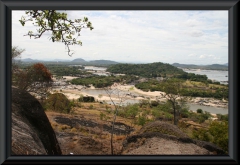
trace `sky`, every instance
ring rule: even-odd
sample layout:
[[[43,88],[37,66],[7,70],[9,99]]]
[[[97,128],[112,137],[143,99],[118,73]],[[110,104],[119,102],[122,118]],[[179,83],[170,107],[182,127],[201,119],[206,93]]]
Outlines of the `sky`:
[[[117,11],[85,11],[76,11],[70,10],[68,11],[60,11],[68,13],[68,18],[73,19],[87,17],[94,27],[92,31],[89,29],[82,29],[79,39],[83,42],[82,46],[71,46],[70,49],[75,52],[71,57],[67,55],[67,50],[64,44],[53,42],[49,40],[49,34],[45,34],[39,39],[32,39],[28,36],[24,36],[30,29],[34,32],[38,29],[29,22],[24,27],[19,23],[20,17],[25,15],[25,11],[12,11],[12,45],[26,50],[22,54],[21,59],[27,58],[43,60],[63,59],[68,60],[73,60],[77,58],[81,58],[87,61],[94,60],[110,60],[119,62],[142,63],[162,62],[172,64],[172,63],[191,64],[205,65],[212,64],[223,64],[228,63],[228,10],[191,10],[187,11],[181,10],[175,10],[171,11],[167,10],[154,10],[133,11],[135,10]]]

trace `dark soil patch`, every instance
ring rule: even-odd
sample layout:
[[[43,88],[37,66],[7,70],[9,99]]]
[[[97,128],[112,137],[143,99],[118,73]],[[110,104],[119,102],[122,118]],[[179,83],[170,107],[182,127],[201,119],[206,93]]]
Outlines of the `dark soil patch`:
[[[62,117],[58,116],[57,118],[56,116],[54,120],[58,123],[67,125],[71,127],[77,127],[75,126],[79,125],[87,127],[99,127],[101,126],[97,123],[90,120],[79,119],[75,118],[70,118]],[[135,130],[131,127],[123,123],[117,122],[115,122],[114,130],[113,133],[117,135],[123,135],[130,134],[130,133]],[[103,124],[102,126],[104,131],[111,133],[112,129],[112,127],[111,125]]]

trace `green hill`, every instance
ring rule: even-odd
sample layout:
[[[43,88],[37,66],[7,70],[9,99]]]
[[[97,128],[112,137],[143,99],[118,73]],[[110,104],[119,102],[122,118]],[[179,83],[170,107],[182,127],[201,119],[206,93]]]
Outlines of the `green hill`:
[[[182,69],[178,69],[177,67],[172,66],[172,65],[159,62],[155,62],[157,63],[141,64],[118,64],[110,66],[107,70],[109,72],[114,73],[118,73],[130,75],[134,75],[148,78],[157,77],[170,77],[183,74],[184,73],[185,73]]]

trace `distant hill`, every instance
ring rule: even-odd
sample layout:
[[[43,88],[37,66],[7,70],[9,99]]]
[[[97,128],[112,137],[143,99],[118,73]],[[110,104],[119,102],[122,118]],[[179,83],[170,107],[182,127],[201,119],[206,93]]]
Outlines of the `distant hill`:
[[[24,62],[33,63],[40,62],[44,60],[30,59],[32,58],[26,58],[24,59],[20,59],[20,61]]]
[[[119,63],[114,61],[108,60],[99,60],[85,61],[85,60],[81,58],[79,58],[72,60],[71,63],[77,64],[75,63],[86,65],[100,65],[98,66],[109,65],[117,64]]]
[[[89,63],[93,64],[106,65],[119,64],[119,63],[114,61],[108,60],[92,60],[94,61],[89,61]]]
[[[119,62],[117,62],[109,60],[97,60],[87,61],[81,58],[77,58],[71,61],[69,60],[60,59],[48,60],[39,60],[28,58],[24,58],[26,59],[17,59],[14,61],[20,61],[24,63],[34,63],[38,62],[47,63],[57,63],[61,62],[59,63],[69,64],[73,64],[90,65],[106,66],[108,65],[119,64]]]
[[[110,66],[107,70],[108,72],[115,73],[120,73],[124,74],[140,76],[149,78],[154,77],[166,77],[180,75],[186,72],[183,71],[183,70],[169,64],[162,63],[160,62],[155,62],[157,63],[141,64],[118,64]]]
[[[85,61],[85,60],[81,58],[78,58],[73,60],[70,62],[79,63],[87,63],[87,61]]]
[[[173,63],[172,65],[176,67],[184,68],[193,69],[199,69],[214,70],[228,70],[228,63],[226,64],[220,64],[204,65],[199,65],[189,64],[185,64]]]

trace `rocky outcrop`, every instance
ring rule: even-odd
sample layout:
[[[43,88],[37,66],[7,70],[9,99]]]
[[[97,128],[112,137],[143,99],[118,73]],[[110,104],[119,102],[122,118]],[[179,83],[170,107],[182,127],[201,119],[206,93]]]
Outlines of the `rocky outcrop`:
[[[214,154],[223,155],[226,153],[222,149],[211,143],[203,141],[195,140],[191,139],[174,125],[163,122],[157,121],[148,124],[141,129],[138,134],[130,136],[123,142],[123,146],[122,153],[124,155],[177,155],[212,155]]]
[[[61,150],[60,148],[54,132],[48,119],[39,101],[27,92],[13,87],[12,90],[12,151],[11,155],[61,155]]]

